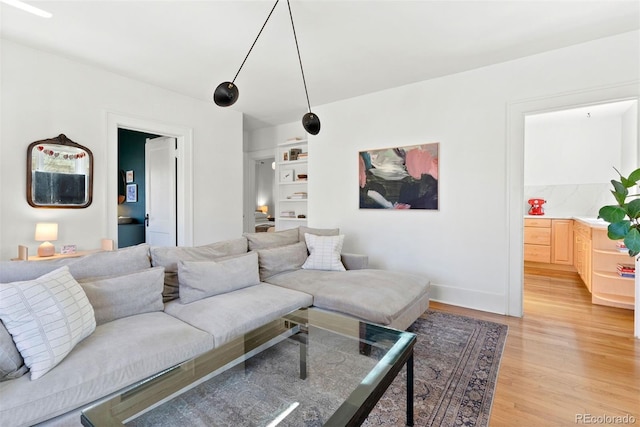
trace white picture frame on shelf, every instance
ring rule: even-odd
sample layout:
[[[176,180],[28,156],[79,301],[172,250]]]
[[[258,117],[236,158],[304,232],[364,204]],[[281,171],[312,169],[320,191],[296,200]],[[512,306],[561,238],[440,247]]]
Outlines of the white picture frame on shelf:
[[[293,182],[294,180],[294,170],[292,169],[281,169],[280,172],[280,182]]]

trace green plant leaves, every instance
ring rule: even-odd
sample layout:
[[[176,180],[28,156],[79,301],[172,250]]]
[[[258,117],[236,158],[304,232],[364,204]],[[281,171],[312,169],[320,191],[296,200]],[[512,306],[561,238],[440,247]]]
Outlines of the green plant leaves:
[[[640,199],[635,199],[627,204],[625,207],[626,213],[629,217],[629,218],[634,219],[640,218]]]
[[[627,179],[627,181],[634,183],[631,186],[635,185],[639,180],[640,182],[640,168],[632,172]]]
[[[624,221],[620,221],[612,223],[608,226],[608,237],[613,240],[617,240],[625,238],[631,230],[631,222],[627,220],[622,220]]]
[[[629,253],[632,257],[640,253],[640,231],[636,228],[631,228],[624,239],[624,244],[629,249]]]
[[[640,168],[635,170],[627,177],[622,176],[618,170],[614,168],[620,177],[620,181],[614,180],[610,180],[613,187],[612,193],[618,204],[614,205],[605,206],[600,209],[598,217],[610,223],[608,227],[608,237],[613,240],[617,240],[624,239],[625,246],[628,248],[630,257],[640,255],[640,199],[635,199],[626,204],[626,199],[632,197],[637,197],[640,195],[629,195],[629,188],[634,187],[640,180]]]
[[[614,188],[615,189],[611,191],[619,205],[624,205],[626,198],[628,194],[628,189],[620,182],[615,180],[611,180],[611,182]]]
[[[608,205],[610,206],[605,206],[600,209],[598,217],[610,223],[613,223],[621,221],[625,218],[626,214],[625,209],[619,206],[613,205]]]

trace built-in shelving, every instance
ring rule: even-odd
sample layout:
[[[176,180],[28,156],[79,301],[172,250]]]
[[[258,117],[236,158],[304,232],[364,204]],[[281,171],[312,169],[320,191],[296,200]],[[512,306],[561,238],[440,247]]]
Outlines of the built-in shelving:
[[[295,139],[279,144],[276,149],[276,177],[277,187],[275,221],[277,231],[296,227],[307,224],[308,218],[308,145],[307,140]],[[305,157],[302,159],[296,158],[301,154]],[[291,212],[290,216],[286,216],[284,212]]]

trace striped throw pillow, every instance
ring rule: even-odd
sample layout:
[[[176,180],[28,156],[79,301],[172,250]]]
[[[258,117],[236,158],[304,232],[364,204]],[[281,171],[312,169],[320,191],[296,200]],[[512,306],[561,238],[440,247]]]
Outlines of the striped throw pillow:
[[[64,266],[34,280],[0,284],[0,318],[13,338],[17,348],[31,372],[31,381],[41,377],[63,360],[79,342],[88,336],[95,330],[96,324],[93,310],[84,291],[70,273],[68,267]]]

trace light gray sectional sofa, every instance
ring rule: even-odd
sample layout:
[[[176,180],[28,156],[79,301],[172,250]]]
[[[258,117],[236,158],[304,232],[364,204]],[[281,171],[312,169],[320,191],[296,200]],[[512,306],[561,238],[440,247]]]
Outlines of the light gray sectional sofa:
[[[112,252],[101,252],[78,258],[39,262],[0,262],[0,417],[0,426],[51,425],[80,425],[80,409],[158,372],[221,345],[242,334],[298,308],[312,306],[404,330],[429,307],[429,282],[426,278],[403,273],[367,269],[367,256],[341,254],[342,238],[337,231],[302,228],[279,232],[246,234],[240,238],[198,247],[150,247],[145,244]],[[68,286],[84,313],[92,309],[92,315],[82,326],[86,336],[76,336],[67,354],[42,371],[34,365],[29,373],[22,356],[30,362],[38,360],[27,353],[29,339],[23,340],[23,320],[16,307],[30,298],[29,289],[45,288],[55,282],[55,286]],[[66,321],[72,325],[85,319],[76,317]],[[45,347],[55,349],[45,334]],[[38,316],[36,303],[32,308]]]

